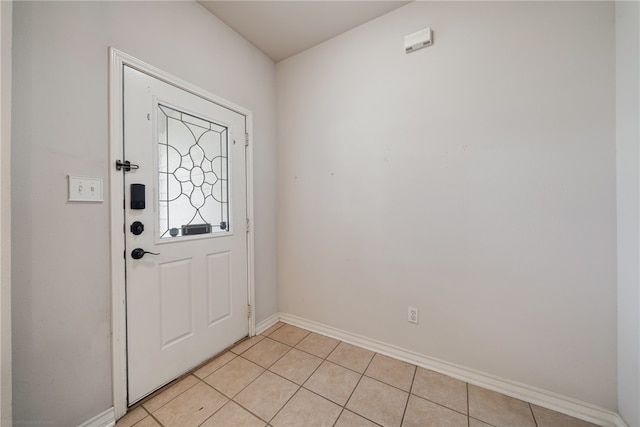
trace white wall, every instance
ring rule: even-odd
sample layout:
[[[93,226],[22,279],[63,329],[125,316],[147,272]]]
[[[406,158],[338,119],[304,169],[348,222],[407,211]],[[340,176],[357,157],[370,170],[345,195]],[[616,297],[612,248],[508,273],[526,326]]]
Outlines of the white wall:
[[[256,283],[257,321],[277,312],[275,260],[275,103],[273,62],[195,2],[18,2],[14,4],[13,109],[13,223],[14,423],[76,426],[112,406],[110,329],[109,204],[67,204],[66,175],[108,176],[108,46],[114,47],[253,111],[254,116]]]
[[[278,266],[280,311],[298,316],[490,374],[555,392],[613,410],[617,408],[616,369],[615,35],[613,2],[415,2],[276,65],[278,100]],[[404,36],[431,25],[435,32],[434,46],[406,55],[403,49]],[[420,308],[420,325],[406,322],[408,305]]]
[[[12,402],[11,329],[11,199],[11,161],[11,63],[12,29],[12,1],[1,1],[0,6],[0,106],[0,208],[0,250],[0,425],[12,425]]]
[[[618,409],[620,414],[630,427],[640,427],[640,214],[640,77],[640,5],[636,2],[616,2],[616,116],[617,182],[618,265]]]

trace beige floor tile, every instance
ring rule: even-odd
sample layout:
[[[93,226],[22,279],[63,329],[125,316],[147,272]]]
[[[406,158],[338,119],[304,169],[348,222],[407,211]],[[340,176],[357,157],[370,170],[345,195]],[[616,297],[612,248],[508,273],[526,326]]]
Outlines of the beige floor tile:
[[[235,403],[231,401],[201,425],[201,427],[265,427],[266,423],[258,418]]]
[[[188,376],[177,382],[142,404],[148,412],[154,412],[168,402],[184,392],[198,383],[198,379],[192,375],[188,375]]]
[[[574,418],[548,409],[537,406],[532,404],[531,407],[538,427],[596,427],[596,425],[591,423]]]
[[[408,363],[379,354],[375,354],[365,373],[365,375],[401,389],[405,391],[410,391],[416,366]]]
[[[252,383],[235,397],[234,401],[266,421],[270,421],[273,417],[286,403],[295,393],[300,388],[296,384],[274,374],[268,371],[266,371]]]
[[[142,407],[137,407],[129,412],[119,420],[118,420],[115,427],[130,427],[137,423],[149,415]]]
[[[492,426],[481,421],[477,420],[473,418],[469,418],[469,427],[492,427]]]
[[[304,385],[304,387],[342,406],[346,403],[358,383],[361,375],[348,369],[327,361],[324,361],[321,366],[317,369]]]
[[[265,368],[269,368],[274,363],[281,357],[291,349],[291,347],[276,341],[272,340],[269,338],[265,338],[243,353],[242,356],[247,359]]]
[[[246,340],[202,366],[197,370],[151,398],[119,420],[115,427],[203,426],[282,427],[292,426],[377,427],[410,427],[592,427],[596,425],[463,382],[441,374],[406,363],[327,337],[279,322],[260,335]]]
[[[157,411],[152,414],[164,427],[185,427],[198,426],[229,401],[227,398],[203,382],[202,381],[172,400]]]
[[[264,339],[264,336],[260,335],[255,335],[255,336],[247,339],[238,344],[229,350],[232,352],[236,354],[241,354],[259,342],[263,339]]]
[[[207,363],[195,371],[194,375],[201,379],[206,377],[236,357],[234,353],[229,352],[225,352]]]
[[[331,353],[340,342],[338,340],[314,333],[311,333],[296,345],[296,348],[324,359]]]
[[[529,404],[523,401],[469,384],[468,388],[469,406],[469,415],[472,417],[498,427],[535,427],[535,422]]]
[[[378,427],[379,425],[372,422],[354,413],[347,410],[344,410],[340,416],[334,427]]]
[[[327,360],[353,370],[360,373],[364,373],[374,355],[371,351],[342,342],[341,342],[328,357]]]
[[[302,385],[322,362],[322,359],[294,348],[277,361],[269,370],[290,380],[297,384]]]
[[[268,336],[276,330],[281,327],[285,325],[283,322],[278,322],[276,323],[261,333],[260,335],[264,336]]]
[[[464,415],[411,394],[407,406],[402,427],[468,427],[468,417]]]
[[[204,381],[230,398],[234,396],[247,386],[263,372],[263,368],[239,356],[234,359],[204,379]]]
[[[161,425],[154,419],[150,416],[149,416],[140,421],[141,422],[136,423],[134,427],[161,427]]]
[[[450,377],[427,369],[418,368],[412,386],[411,393],[459,412],[467,414],[467,386],[465,382]]]
[[[270,334],[269,337],[270,338],[291,346],[295,346],[297,344],[311,332],[291,325],[285,324]]]
[[[270,424],[274,427],[332,427],[335,422],[342,411],[341,407],[313,393],[304,389],[300,389],[276,416]]]
[[[396,388],[364,376],[361,380],[347,404],[346,408],[385,427],[396,427],[400,426],[409,394]]]

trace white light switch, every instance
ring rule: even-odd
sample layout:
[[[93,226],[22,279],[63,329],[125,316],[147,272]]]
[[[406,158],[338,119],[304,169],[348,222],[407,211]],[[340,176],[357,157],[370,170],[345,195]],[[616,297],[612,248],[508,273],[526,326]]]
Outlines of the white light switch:
[[[69,176],[68,179],[68,201],[87,202],[103,202],[102,178],[98,177],[91,177]]]

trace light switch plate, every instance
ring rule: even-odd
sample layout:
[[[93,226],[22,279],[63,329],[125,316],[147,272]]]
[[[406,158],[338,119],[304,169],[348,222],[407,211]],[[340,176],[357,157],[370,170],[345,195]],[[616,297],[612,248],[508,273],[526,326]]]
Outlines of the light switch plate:
[[[68,201],[83,202],[103,202],[103,189],[102,187],[103,179],[99,177],[68,176]]]

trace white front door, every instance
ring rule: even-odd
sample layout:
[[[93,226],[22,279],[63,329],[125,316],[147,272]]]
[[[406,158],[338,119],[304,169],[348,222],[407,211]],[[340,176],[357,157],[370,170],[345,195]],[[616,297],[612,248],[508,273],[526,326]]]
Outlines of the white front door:
[[[124,158],[135,166],[124,174],[127,337],[128,403],[132,404],[248,334],[248,285],[246,223],[247,218],[245,152],[245,116],[132,68],[124,66]]]

